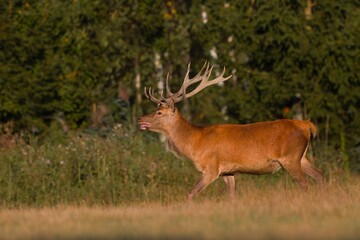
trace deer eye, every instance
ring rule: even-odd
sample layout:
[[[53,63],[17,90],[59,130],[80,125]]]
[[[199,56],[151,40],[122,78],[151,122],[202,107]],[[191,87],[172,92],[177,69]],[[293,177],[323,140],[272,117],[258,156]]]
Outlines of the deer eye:
[[[161,111],[157,111],[156,114],[156,115],[161,116],[163,113]]]

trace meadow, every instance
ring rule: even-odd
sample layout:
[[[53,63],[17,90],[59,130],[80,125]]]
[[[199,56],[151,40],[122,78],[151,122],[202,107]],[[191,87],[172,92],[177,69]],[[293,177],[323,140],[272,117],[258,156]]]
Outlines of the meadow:
[[[358,239],[360,235],[360,194],[359,179],[350,184],[340,185],[334,184],[328,187],[322,192],[312,189],[306,193],[302,193],[295,189],[287,189],[281,184],[270,186],[260,189],[253,185],[243,185],[237,200],[229,201],[221,197],[206,199],[202,197],[190,206],[184,202],[176,202],[164,204],[154,202],[150,203],[122,204],[115,206],[61,206],[41,208],[26,208],[2,209],[0,216],[0,236],[7,239],[120,239],[255,239]]]
[[[360,235],[360,177],[342,172],[342,164],[334,152],[326,151],[315,141],[310,155],[317,165],[325,171],[327,185],[321,192],[312,181],[308,192],[300,191],[289,175],[283,171],[270,175],[259,176],[243,175],[236,176],[237,184],[236,199],[232,201],[226,198],[225,185],[221,179],[217,180],[196,198],[193,204],[186,203],[186,194],[200,175],[187,159],[178,159],[165,151],[156,134],[145,134],[130,130],[119,125],[105,135],[82,132],[65,134],[55,131],[45,137],[36,137],[24,135],[16,139],[0,152],[0,237],[6,239],[37,239],[41,238],[70,239],[169,239],[237,239],[358,239]]]

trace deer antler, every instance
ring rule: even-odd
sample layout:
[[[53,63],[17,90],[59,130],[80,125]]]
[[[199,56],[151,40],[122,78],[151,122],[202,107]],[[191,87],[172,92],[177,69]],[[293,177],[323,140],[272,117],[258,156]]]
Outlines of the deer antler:
[[[176,93],[172,93],[169,86],[169,74],[167,75],[166,82],[166,87],[165,85],[167,97],[165,98],[162,91],[160,94],[160,98],[153,97],[154,91],[150,87],[148,91],[144,89],[146,97],[159,105],[163,105],[174,106],[174,103],[179,102],[196,94],[205,88],[211,85],[225,81],[229,79],[232,75],[224,77],[225,70],[225,66],[222,73],[217,77],[215,79],[209,80],[213,69],[213,66],[210,67],[209,63],[206,61],[202,68],[195,77],[189,79],[190,67],[190,62],[188,65],[186,74],[181,87]],[[190,86],[199,82],[200,83],[195,89],[188,93],[186,93],[186,89]]]

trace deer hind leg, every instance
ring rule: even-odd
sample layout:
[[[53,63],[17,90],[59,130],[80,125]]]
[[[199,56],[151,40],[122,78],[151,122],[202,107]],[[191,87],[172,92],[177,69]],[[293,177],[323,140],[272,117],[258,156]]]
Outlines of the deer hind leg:
[[[300,167],[292,168],[294,167],[288,168],[290,167],[284,167],[289,173],[293,178],[299,185],[302,188],[300,189],[307,190],[308,188],[308,181],[304,173]]]
[[[219,174],[218,173],[210,172],[204,172],[202,176],[189,193],[188,196],[188,201],[191,202],[194,196],[200,192],[204,189],[211,183],[218,178]]]
[[[308,180],[302,167],[302,163],[301,162],[303,158],[305,158],[309,144],[309,140],[307,138],[303,137],[301,138],[297,138],[296,141],[291,141],[287,147],[288,150],[284,156],[279,162],[289,173],[293,178],[299,185],[303,190],[307,190],[308,186]]]
[[[301,167],[300,161],[294,161],[294,159],[291,159],[291,161],[285,161],[287,160],[279,161],[284,169],[287,171],[298,184],[303,190],[307,190],[308,186],[308,181]]]
[[[324,184],[324,178],[323,174],[321,170],[313,166],[306,157],[303,157],[301,160],[301,167],[302,169],[305,173],[306,174],[316,180],[317,183],[319,184],[320,188],[323,188]]]
[[[231,198],[229,199],[234,199],[235,197],[235,179],[234,175],[224,175],[223,178],[224,182],[225,180],[228,196]]]

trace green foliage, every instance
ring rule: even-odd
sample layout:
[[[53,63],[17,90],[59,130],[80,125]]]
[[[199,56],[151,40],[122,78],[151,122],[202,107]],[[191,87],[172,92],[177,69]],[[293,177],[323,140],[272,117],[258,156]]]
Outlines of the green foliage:
[[[190,120],[203,125],[223,121],[245,123],[291,117],[298,111],[306,118],[311,118],[319,127],[318,141],[341,158],[348,155],[351,169],[359,169],[360,121],[359,34],[360,10],[358,1],[352,0],[344,2],[318,1],[311,8],[311,16],[306,16],[304,12],[308,6],[306,0],[247,1],[239,0],[227,2],[215,0],[207,1],[163,1],[157,0],[135,1],[91,1],[87,0],[65,1],[33,1],[7,0],[0,3],[0,128],[6,123],[14,122],[16,131],[39,129],[45,132],[58,116],[63,116],[66,123],[73,129],[82,129],[90,127],[95,106],[102,103],[109,107],[113,123],[119,121],[131,127],[139,113],[151,111],[151,103],[141,103],[139,95],[143,86],[156,86],[158,73],[154,61],[155,53],[159,54],[163,71],[172,73],[171,84],[174,90],[180,85],[186,70],[186,65],[191,59],[192,65],[191,75],[198,71],[206,59],[216,65],[214,71],[220,72],[222,66],[227,66],[227,74],[232,72],[235,77],[223,87],[211,87],[178,107],[184,108]],[[129,98],[120,100],[119,87],[123,87]],[[139,87],[135,80],[138,75],[142,81]],[[217,57],[210,53],[216,48]],[[122,100],[127,104],[115,105]],[[341,145],[346,141],[346,149]],[[204,10],[207,16],[204,22]]]
[[[38,207],[60,205],[113,205],[148,202],[164,202],[162,203],[185,201],[188,191],[194,186],[200,175],[191,162],[183,158],[177,159],[170,153],[165,151],[165,147],[155,140],[156,134],[143,133],[130,131],[123,126],[116,126],[105,138],[96,134],[78,133],[71,132],[66,135],[60,131],[55,131],[45,137],[22,136],[17,145],[0,153],[0,206],[5,208],[12,207],[27,206]],[[276,174],[259,176],[236,176],[238,184],[237,189],[240,194],[243,190],[242,186],[249,184],[257,188],[282,187],[286,189],[297,188],[296,184],[285,171],[280,171]],[[226,198],[226,189],[224,183],[220,177],[196,198]],[[340,179],[334,173],[338,168],[320,160],[321,168],[325,171],[330,182]]]
[[[67,136],[60,132],[55,133],[51,136],[42,139],[30,137],[27,144],[20,144],[15,148],[0,155],[0,162],[1,168],[0,172],[1,204],[5,206],[38,206],[62,204],[116,204],[159,199],[165,201],[181,199],[186,196],[187,187],[195,182],[196,172],[190,162],[178,159],[174,160],[170,154],[165,152],[157,143],[144,142],[140,134],[135,135],[119,126],[110,133],[106,139],[96,135],[80,134],[71,134]]]

